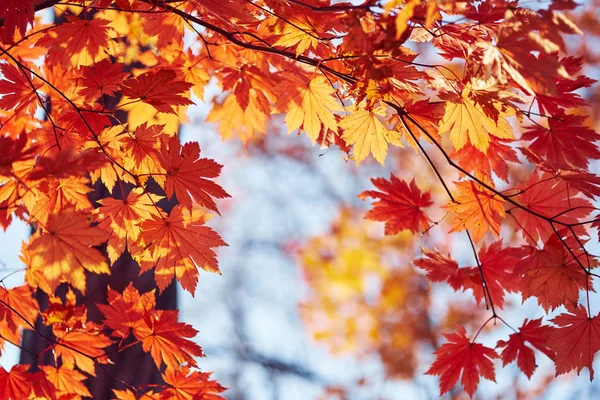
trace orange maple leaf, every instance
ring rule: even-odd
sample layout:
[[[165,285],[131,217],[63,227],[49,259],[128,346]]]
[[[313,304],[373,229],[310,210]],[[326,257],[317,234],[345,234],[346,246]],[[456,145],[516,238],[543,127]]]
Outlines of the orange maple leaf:
[[[109,274],[110,270],[103,254],[93,247],[105,243],[108,237],[100,228],[90,226],[87,215],[68,210],[49,215],[48,223],[44,227],[43,232],[33,236],[27,248],[32,254],[26,277],[27,282],[33,287],[48,288],[53,292],[61,282],[67,282],[85,294],[86,286],[85,270],[98,274]],[[39,275],[35,275],[35,271],[39,271]],[[45,282],[38,282],[41,278]]]
[[[445,207],[455,214],[450,232],[454,232],[466,230],[471,230],[475,242],[481,241],[489,229],[498,237],[500,237],[500,228],[501,220],[505,217],[504,200],[475,182],[469,180],[455,183],[460,193],[456,198],[454,203]]]
[[[151,220],[146,221],[141,224],[142,232],[139,239],[148,246],[149,258],[142,256],[140,263],[142,272],[155,266],[155,281],[162,292],[176,276],[183,288],[193,294],[197,285],[198,273],[198,268],[202,268],[212,272],[219,272],[216,256],[212,248],[226,245],[217,233],[209,227],[203,226],[207,216],[197,211],[187,211],[178,205],[174,207],[169,216],[153,216]]]
[[[218,395],[227,389],[223,387],[216,381],[209,379],[211,374],[192,370],[186,366],[175,370],[167,369],[162,376],[169,387],[159,394],[161,400],[171,399],[182,400],[194,399],[213,400],[223,400],[224,398]]]
[[[139,226],[143,221],[151,219],[152,216],[158,216],[159,212],[156,203],[163,197],[149,193],[143,193],[142,188],[134,188],[124,200],[107,197],[98,201],[101,205],[97,211],[99,223],[98,228],[102,229],[110,236],[107,244],[107,255],[113,264],[123,253],[128,247],[132,252],[132,245],[138,240],[140,232]]]
[[[70,394],[91,397],[91,394],[83,382],[88,378],[79,371],[75,370],[73,364],[64,363],[59,368],[48,365],[41,365],[40,367],[45,375],[47,380],[55,387],[58,395]]]
[[[205,356],[200,346],[188,339],[195,336],[197,332],[192,326],[181,322],[177,322],[178,316],[178,310],[157,310],[154,315],[150,315],[145,319],[150,329],[150,334],[142,339],[143,350],[150,353],[157,367],[160,368],[163,360],[168,369],[178,369],[181,364],[187,363],[188,366],[197,366],[193,357]]]
[[[140,295],[131,282],[121,294],[109,288],[107,295],[108,305],[102,304],[97,304],[97,306],[104,315],[104,324],[108,327],[113,330],[112,336],[124,339],[128,337],[131,332],[139,339],[147,336],[152,333],[144,318],[154,311],[156,303],[155,299],[154,290]]]

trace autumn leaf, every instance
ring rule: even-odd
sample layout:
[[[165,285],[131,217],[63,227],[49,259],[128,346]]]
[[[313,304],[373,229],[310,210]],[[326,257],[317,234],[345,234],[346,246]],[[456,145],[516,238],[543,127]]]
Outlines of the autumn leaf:
[[[177,75],[175,71],[168,69],[160,68],[148,71],[137,77],[126,80],[120,86],[122,94],[127,97],[134,100],[138,99],[145,103],[152,105],[158,112],[176,114],[174,106],[182,106],[194,104],[193,102],[183,95],[191,88],[192,84],[177,79]]]
[[[72,364],[64,364],[58,368],[48,365],[44,365],[40,366],[48,381],[51,382],[56,389],[58,393],[62,395],[67,394],[75,394],[77,395],[91,397],[91,395],[88,389],[83,382],[88,378],[83,374],[74,369]]]
[[[87,19],[82,19],[72,15],[66,15],[66,21],[55,27],[53,41],[51,49],[56,60],[65,66],[69,64],[78,66],[85,65],[92,65],[106,56],[101,52],[108,47],[110,27],[109,28],[110,21],[101,18]]]
[[[404,147],[399,132],[388,130],[386,126],[381,122],[377,116],[382,114],[384,110],[370,111],[361,108],[357,108],[348,115],[343,117],[339,125],[343,130],[342,138],[348,145],[352,145],[354,158],[358,166],[369,154],[372,154],[379,163],[383,165],[387,154],[388,147],[388,143],[400,147]]]
[[[285,121],[289,132],[295,131],[302,127],[314,144],[321,130],[321,124],[332,130],[337,130],[337,121],[332,113],[342,109],[333,96],[334,90],[326,79],[321,76],[316,76],[311,79],[296,75],[285,75],[284,80],[274,89],[278,94],[278,99],[275,108],[279,113],[286,112]]]
[[[0,367],[0,393],[2,393],[4,398],[9,399],[24,399],[28,398],[32,391],[31,374],[29,371],[29,365],[23,364],[18,364],[13,366],[9,373],[2,367]]]
[[[278,32],[279,37],[273,46],[282,46],[286,48],[296,48],[296,56],[301,54],[310,49],[314,51],[319,43],[318,37],[319,36],[315,29],[314,23],[305,15],[299,13],[294,19],[293,23],[285,23],[281,32]]]
[[[90,66],[86,66],[82,67],[82,78],[80,83],[83,88],[79,90],[78,94],[85,96],[87,99],[92,100],[104,95],[115,96],[119,90],[119,86],[127,74],[123,70],[123,64],[119,63],[112,63],[109,59],[105,59]]]
[[[467,394],[472,397],[476,390],[481,376],[487,379],[495,382],[495,371],[493,363],[493,359],[498,358],[496,352],[492,349],[471,341],[467,338],[465,329],[460,325],[457,332],[449,334],[444,334],[448,342],[435,351],[436,359],[426,374],[441,376],[440,381],[440,396],[447,392],[455,386],[460,376],[462,386]]]
[[[96,363],[105,364],[110,363],[109,359],[105,356],[106,352],[105,348],[111,345],[113,342],[98,330],[90,326],[89,329],[73,330],[57,336],[61,345],[55,346],[54,351],[57,356],[61,357],[63,363],[68,364],[73,364],[83,371],[93,376],[96,376],[95,369]]]
[[[531,126],[522,134],[521,139],[533,141],[528,145],[529,150],[543,157],[547,162],[551,163],[560,168],[571,167],[586,168],[590,160],[596,159],[600,159],[600,151],[595,143],[600,137],[595,131],[584,125],[585,120],[585,116],[564,114],[559,117],[548,119],[548,129],[538,124]],[[581,149],[578,151],[573,151],[574,148]]]
[[[158,217],[157,202],[163,197],[149,193],[144,193],[141,189],[137,188],[132,190],[124,200],[109,198],[101,199],[99,202],[102,206],[97,210],[99,223],[97,226],[110,235],[107,245],[107,252],[111,263],[114,263],[123,253],[128,247],[131,251],[132,246],[138,239],[141,231],[139,225],[144,221],[151,219],[153,215]]]
[[[528,343],[536,349],[542,352],[551,359],[554,359],[554,351],[547,346],[546,342],[554,330],[551,326],[541,324],[542,318],[532,320],[525,320],[518,332],[510,335],[508,341],[499,340],[495,348],[502,348],[501,357],[504,366],[516,360],[518,366],[528,378],[531,378],[537,366],[533,349],[525,344]]]
[[[371,181],[381,192],[372,190],[362,192],[359,196],[362,200],[371,197],[378,200],[373,205],[374,207],[366,214],[365,218],[376,221],[385,221],[385,235],[393,235],[407,229],[416,234],[420,233],[426,230],[430,221],[426,214],[423,212],[422,208],[430,207],[433,203],[429,192],[421,192],[413,179],[410,184],[390,174],[390,181],[383,178],[372,178]]]
[[[454,232],[466,230],[470,230],[475,242],[482,240],[486,233],[490,231],[500,238],[500,225],[502,220],[505,216],[504,200],[492,192],[471,180],[455,183],[460,193],[455,199],[454,203],[449,204],[446,208],[455,215],[450,232]]]
[[[180,206],[175,206],[169,216],[153,216],[151,220],[145,221],[141,224],[142,231],[140,238],[147,247],[152,259],[141,258],[141,267],[143,272],[155,266],[155,279],[160,290],[164,290],[170,283],[174,277],[178,279],[183,288],[193,294],[197,284],[199,267],[212,272],[219,272],[216,256],[212,248],[226,245],[217,233],[208,227],[204,226],[206,216],[199,212],[185,210]]]
[[[578,375],[585,366],[590,370],[590,382],[594,377],[593,362],[595,354],[600,348],[600,317],[597,315],[593,317],[589,316],[588,311],[581,305],[577,306],[570,304],[566,305],[567,312],[559,315],[550,321],[558,327],[550,335],[547,342],[548,346],[556,352],[555,364],[557,376],[577,368]]]
[[[540,305],[547,311],[551,311],[563,305],[577,306],[579,296],[579,292],[584,289],[593,290],[592,282],[586,273],[571,255],[557,236],[553,234],[544,245],[543,250],[533,247],[529,248],[529,255],[516,265],[515,272],[515,278],[519,279],[520,283],[519,287],[524,302],[528,297],[536,297]],[[580,252],[576,249],[574,255]]]
[[[120,294],[109,288],[107,295],[108,305],[102,304],[97,304],[97,306],[105,317],[104,324],[112,330],[112,336],[124,339],[128,337],[131,332],[139,339],[149,335],[151,332],[145,321],[145,317],[154,311],[156,304],[154,290],[140,295],[131,282]]]
[[[431,282],[446,282],[455,290],[465,290],[469,288],[481,287],[481,282],[478,271],[474,274],[472,268],[459,268],[458,262],[450,256],[439,252],[436,250],[430,250],[422,248],[422,257],[417,259],[413,260],[413,264],[417,267],[423,269],[426,273],[427,279]]]
[[[450,139],[456,151],[460,150],[469,142],[476,148],[485,154],[487,154],[490,142],[490,135],[494,136],[501,139],[513,139],[512,129],[506,120],[500,116],[496,122],[486,115],[482,108],[469,98],[470,90],[465,88],[460,96],[450,96],[446,103],[445,113],[439,128],[440,133],[450,132]]]
[[[0,287],[0,320],[6,322],[8,327],[11,331],[16,332],[20,326],[25,329],[30,329],[35,322],[39,313],[39,305],[31,289],[28,285],[24,285],[8,289]]]
[[[168,145],[168,150],[164,148],[159,160],[166,173],[166,182],[165,191],[169,198],[175,194],[181,205],[191,210],[193,200],[213,211],[219,212],[213,198],[220,199],[230,197],[221,187],[207,178],[215,178],[219,176],[222,166],[211,159],[200,158],[200,148],[197,142],[189,142],[182,147],[177,138],[172,138]]]
[[[3,25],[5,29],[2,33],[2,40],[6,43],[12,42],[15,31],[19,32],[21,36],[25,35],[28,25],[33,23],[34,19],[34,13],[33,0],[5,0],[0,3],[0,17],[3,21]]]
[[[35,110],[37,97],[35,92],[41,87],[41,83],[34,79],[32,75],[27,71],[18,69],[14,66],[9,64],[0,64],[0,71],[3,76],[0,82],[0,109],[9,110],[14,108],[17,113],[21,111],[31,112]]]
[[[197,331],[188,324],[177,322],[178,312],[171,310],[157,310],[154,315],[147,316],[147,323],[150,329],[150,334],[142,339],[143,350],[151,353],[153,360],[159,369],[163,361],[166,365],[168,369],[178,369],[180,365],[185,363],[189,366],[197,366],[193,357],[205,356],[201,348],[195,343],[189,340],[197,334]]]
[[[206,400],[221,400],[225,399],[217,394],[227,390],[214,380],[210,380],[210,373],[206,373],[194,370],[187,367],[182,367],[178,369],[167,369],[163,375],[163,378],[169,387],[160,394],[160,400],[165,400],[173,398],[178,399],[186,399],[195,398]]]
[[[521,231],[524,238],[532,244],[540,240],[545,241],[556,233],[548,220],[552,218],[561,223],[574,223],[586,216],[592,211],[591,205],[587,200],[575,197],[567,184],[548,175],[534,172],[528,179],[525,185],[519,185],[520,193],[516,198],[523,208],[517,207],[511,209],[510,214],[518,227]]]
[[[100,228],[90,226],[85,214],[67,210],[50,216],[43,232],[32,237],[28,248],[33,254],[26,278],[27,282],[34,287],[47,287],[53,292],[61,282],[68,282],[83,293],[86,289],[86,280],[84,270],[99,274],[110,274],[107,262],[101,252],[93,247],[104,243],[108,237]],[[35,277],[31,274],[35,271],[40,271],[40,275]],[[37,280],[43,278],[43,283]]]

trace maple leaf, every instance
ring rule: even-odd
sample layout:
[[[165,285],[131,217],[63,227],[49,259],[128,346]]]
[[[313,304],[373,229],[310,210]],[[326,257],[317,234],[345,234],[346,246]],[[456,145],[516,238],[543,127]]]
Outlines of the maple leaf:
[[[466,331],[462,326],[458,326],[458,332],[444,335],[448,341],[434,352],[436,359],[429,369],[425,374],[441,376],[440,381],[440,396],[447,392],[456,385],[460,376],[462,386],[467,394],[472,397],[476,390],[481,376],[487,379],[495,382],[495,372],[492,360],[498,357],[495,351],[478,343],[472,342],[466,336]]]
[[[193,370],[187,367],[183,367],[173,370],[168,368],[162,376],[165,381],[170,387],[160,393],[160,400],[174,399],[181,400],[193,398],[193,399],[214,400],[223,400],[224,398],[217,395],[227,390],[214,380],[210,380],[210,373],[205,373]]]
[[[442,133],[450,131],[450,138],[455,150],[460,150],[469,142],[476,148],[487,155],[491,135],[501,139],[513,139],[512,129],[507,121],[502,116],[495,121],[488,117],[480,105],[475,104],[469,95],[471,91],[465,87],[460,96],[450,95],[446,103],[445,113],[443,118],[440,123],[439,131]]]
[[[48,365],[41,365],[40,367],[45,375],[47,380],[52,383],[52,384],[60,395],[67,394],[75,394],[77,395],[91,397],[91,394],[83,382],[88,378],[83,374],[74,369],[72,364],[65,363],[58,368]]]
[[[533,142],[528,146],[529,150],[545,158],[546,161],[553,164],[559,168],[570,167],[587,168],[590,159],[600,159],[600,151],[595,143],[600,137],[594,130],[584,126],[585,116],[563,114],[553,118],[547,119],[548,123],[547,129],[538,124],[528,127],[521,137],[522,140],[532,140]],[[574,152],[573,149],[580,149]]]
[[[501,220],[505,217],[504,200],[487,189],[471,180],[455,182],[460,194],[455,198],[455,202],[445,207],[455,215],[450,232],[455,232],[465,230],[470,230],[473,236],[474,242],[479,242],[490,229],[497,237],[500,237],[500,228]]]
[[[147,292],[140,296],[139,292],[134,287],[131,282],[124,290],[122,294],[119,294],[115,291],[109,288],[107,294],[108,305],[102,304],[97,304],[97,306],[104,315],[104,324],[113,330],[112,336],[124,339],[128,337],[131,332],[138,338],[142,338],[150,334],[151,332],[144,319],[148,314],[154,311],[155,305],[155,298],[154,291]]]
[[[30,73],[26,71],[9,64],[0,64],[0,71],[3,76],[0,82],[0,109],[9,110],[14,108],[16,113],[24,110],[29,113],[33,112],[37,105],[37,96],[36,91],[41,87],[41,83],[37,82]]]
[[[499,240],[486,247],[485,245],[480,248],[478,255],[482,274],[485,278],[487,289],[494,305],[501,309],[504,307],[504,297],[506,292],[516,292],[519,286],[514,279],[513,272],[517,264],[523,257],[525,252],[521,248],[506,247],[502,247],[503,241]],[[485,295],[481,284],[472,288],[478,303],[482,301]],[[472,267],[471,275],[475,275],[479,272],[477,267]]]
[[[109,28],[110,21],[102,18],[84,19],[71,15],[65,15],[66,22],[56,26],[54,30],[55,37],[51,49],[63,65],[69,64],[78,66],[85,65],[91,65],[105,57],[101,52],[108,47],[110,27]]]
[[[385,222],[385,235],[393,235],[399,233],[403,230],[407,229],[416,234],[425,231],[428,227],[430,220],[422,209],[432,205],[431,196],[429,192],[422,193],[417,186],[414,179],[411,181],[410,186],[404,181],[399,179],[390,173],[390,181],[383,178],[372,178],[371,181],[381,192],[372,190],[362,192],[358,197],[364,200],[368,197],[379,199],[372,205],[374,206],[365,216],[366,219]]]
[[[0,321],[5,321],[8,328],[15,333],[19,327],[28,328],[35,323],[39,312],[39,306],[37,301],[33,295],[31,288],[27,285],[22,285],[8,290],[0,286],[0,299],[2,302],[0,305]]]
[[[28,24],[33,24],[35,10],[33,6],[33,0],[3,0],[0,4],[0,17],[3,21],[4,30],[1,37],[4,42],[8,43],[12,42],[15,31],[19,32],[21,36],[25,36]]]
[[[219,272],[216,256],[212,248],[226,245],[217,233],[210,228],[203,225],[206,217],[202,213],[184,210],[181,206],[175,206],[168,217],[164,216],[153,216],[151,220],[144,221],[141,225],[142,231],[140,238],[148,247],[152,259],[141,258],[141,269],[145,271],[155,266],[155,278],[158,286],[161,291],[167,287],[174,277],[177,277],[183,288],[193,294],[197,283],[199,267],[214,272]]]
[[[577,305],[580,290],[587,289],[594,290],[586,273],[566,249],[560,239],[556,235],[552,235],[544,245],[544,249],[530,248],[530,254],[516,265],[515,272],[515,277],[521,281],[519,286],[523,300],[535,296],[540,304],[546,311],[555,309],[562,305]]]
[[[321,124],[332,130],[337,130],[337,123],[333,113],[342,109],[333,96],[334,90],[324,77],[319,76],[309,79],[301,75],[286,75],[281,83],[274,89],[278,94],[278,99],[275,108],[276,112],[286,113],[285,121],[290,133],[302,127],[314,144],[321,130]]]
[[[50,216],[42,234],[34,236],[27,247],[33,254],[28,269],[27,282],[34,287],[48,287],[53,292],[61,282],[67,282],[84,293],[86,288],[85,270],[98,274],[102,273],[109,274],[110,272],[105,258],[100,251],[92,247],[104,243],[109,237],[100,229],[89,225],[86,215],[68,210],[50,215]],[[40,276],[34,277],[33,272],[40,270]],[[38,282],[42,277],[45,282]]]
[[[568,224],[577,222],[581,218],[588,216],[592,209],[591,205],[587,200],[573,197],[573,192],[566,183],[556,179],[548,174],[534,172],[524,185],[520,185],[521,192],[517,197],[518,202],[525,208],[538,214],[538,216],[517,207],[510,210],[510,214],[522,232],[523,237],[531,243],[535,243],[539,240],[545,241],[555,234],[551,224],[547,219],[553,218],[557,221]]]
[[[122,94],[131,99],[138,99],[145,103],[152,105],[158,112],[177,114],[173,106],[183,106],[195,104],[183,95],[191,88],[192,84],[178,80],[176,72],[170,69],[158,68],[146,72],[137,77],[126,80],[120,86]]]
[[[9,373],[2,367],[0,367],[0,393],[2,393],[3,397],[7,399],[28,399],[33,389],[31,381],[31,373],[28,372],[30,366],[25,364],[18,364],[13,366]]]
[[[357,108],[342,119],[339,124],[343,131],[342,137],[347,144],[353,146],[353,153],[357,166],[371,153],[379,163],[383,165],[386,157],[389,143],[399,147],[404,147],[399,132],[388,130],[384,124],[377,117],[377,115],[384,116],[386,112],[382,109],[371,111],[361,108]]]
[[[316,33],[314,22],[306,15],[299,14],[295,16],[293,23],[284,23],[282,32],[278,32],[279,37],[273,46],[282,46],[288,48],[296,47],[296,56],[301,54],[310,49],[315,50],[319,43],[317,31]]]
[[[478,271],[475,275],[471,268],[460,268],[457,262],[450,255],[446,255],[435,250],[430,250],[423,248],[421,249],[423,257],[412,261],[416,267],[423,269],[426,273],[427,279],[431,282],[447,282],[453,289],[457,291],[461,289],[464,290],[481,286],[481,282]]]
[[[164,186],[165,177],[164,176],[165,171],[160,164],[159,156],[162,148],[168,145],[168,138],[163,133],[164,125],[148,125],[144,122],[136,128],[134,134],[127,135],[121,139],[123,149],[126,153],[125,162],[125,168],[138,174],[142,175],[141,180],[145,183],[144,176],[151,175],[156,180],[159,185]]]
[[[591,381],[594,377],[593,362],[595,354],[600,348],[600,317],[597,315],[593,317],[589,316],[588,311],[581,305],[577,306],[570,304],[566,304],[567,313],[563,313],[552,319],[551,322],[558,326],[550,335],[548,339],[547,345],[556,352],[555,362],[556,372],[557,376],[575,369],[580,373],[584,366],[589,368]]]
[[[144,221],[149,219],[153,216],[159,215],[156,204],[162,197],[149,193],[143,193],[142,188],[135,188],[128,195],[126,199],[105,198],[98,201],[101,205],[97,211],[99,223],[98,228],[103,229],[106,233],[110,235],[107,244],[107,252],[111,263],[114,263],[123,253],[127,248],[131,248],[134,243],[138,240],[140,231],[139,225]]]
[[[198,332],[188,324],[177,322],[178,315],[178,311],[174,310],[157,310],[153,316],[149,316],[146,320],[150,330],[149,335],[142,338],[142,342],[143,350],[150,353],[157,367],[160,368],[163,360],[168,369],[178,369],[180,365],[185,363],[189,366],[197,366],[193,357],[205,356],[200,346],[188,339],[194,337]]]
[[[82,330],[73,330],[62,334],[54,330],[60,344],[53,349],[56,355],[61,357],[63,364],[73,364],[83,371],[95,377],[95,367],[96,363],[106,364],[110,362],[105,355],[105,348],[111,345],[112,341],[107,337],[98,329],[94,329],[90,323],[85,324],[90,329]]]
[[[159,160],[166,173],[166,182],[165,191],[169,198],[175,194],[180,204],[188,209],[192,209],[192,199],[211,210],[219,212],[212,197],[220,199],[230,197],[221,187],[212,181],[204,178],[216,178],[220,173],[222,166],[211,159],[200,158],[200,148],[197,142],[188,142],[182,148],[177,137],[173,137],[168,144],[168,150],[164,148]]]
[[[516,360],[518,366],[525,374],[530,379],[537,366],[535,360],[535,354],[531,347],[526,346],[525,343],[528,342],[535,348],[547,355],[550,359],[554,359],[554,351],[546,345],[547,340],[553,331],[552,327],[541,324],[542,318],[531,320],[525,320],[518,333],[511,334],[508,341],[499,340],[495,348],[502,348],[501,358],[504,366]]]
[[[492,172],[496,174],[502,181],[508,182],[509,178],[507,161],[518,163],[519,161],[516,152],[503,141],[491,136],[488,151],[485,153],[479,150],[474,146],[468,143],[461,149],[450,154],[451,158],[456,160],[460,166],[469,172],[473,172],[475,177],[486,182],[493,183]]]
[[[89,100],[95,99],[104,95],[115,96],[119,90],[119,86],[127,74],[123,71],[123,64],[119,63],[112,63],[107,58],[90,66],[84,66],[81,70],[82,75],[81,84],[83,87],[78,93],[84,96]]]
[[[414,265],[426,271],[427,278],[432,282],[447,282],[455,291],[472,289],[476,300],[479,305],[487,296],[484,290],[481,275],[485,277],[488,292],[494,305],[500,309],[504,307],[505,292],[517,292],[518,286],[513,279],[513,271],[517,262],[522,258],[523,253],[520,249],[508,247],[503,248],[501,240],[493,243],[487,247],[485,245],[480,248],[478,255],[480,266],[459,268],[458,263],[448,255],[422,248],[423,257],[413,261]]]

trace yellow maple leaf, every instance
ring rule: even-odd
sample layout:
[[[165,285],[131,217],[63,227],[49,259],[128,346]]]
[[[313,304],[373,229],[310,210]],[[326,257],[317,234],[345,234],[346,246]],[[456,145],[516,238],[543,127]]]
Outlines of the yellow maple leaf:
[[[348,145],[353,145],[353,150],[354,158],[358,166],[371,152],[379,163],[383,165],[386,157],[389,143],[400,147],[404,147],[401,141],[399,132],[388,130],[386,126],[377,118],[377,115],[382,115],[383,110],[369,111],[361,108],[357,108],[352,113],[342,118],[339,124],[344,131],[342,137]]]
[[[317,76],[310,80],[303,76],[297,75],[288,75],[284,81],[276,88],[279,98],[275,107],[275,113],[287,112],[285,119],[289,133],[302,127],[314,144],[320,133],[322,124],[333,131],[337,130],[337,125],[333,111],[341,111],[341,107],[334,97],[334,90],[326,79],[321,76]]]
[[[505,217],[504,200],[497,196],[493,193],[473,181],[466,181],[462,182],[455,182],[460,194],[456,199],[456,202],[445,207],[455,215],[450,232],[456,232],[470,229],[475,242],[479,242],[490,229],[498,238],[500,235],[501,219]]]
[[[465,88],[460,97],[454,98],[446,101],[444,117],[441,119],[439,130],[441,134],[449,131],[451,141],[455,149],[459,150],[465,146],[468,141],[481,152],[486,153],[490,143],[490,135],[503,139],[513,139],[512,129],[506,119],[499,115],[497,122],[487,116],[481,106],[477,104],[469,97],[470,89]]]
[[[249,102],[247,107],[243,110],[236,100],[236,96],[230,93],[221,104],[216,102],[206,118],[206,122],[219,124],[218,130],[222,140],[229,140],[236,134],[245,146],[248,144],[252,138],[258,135],[266,135],[266,127],[269,116],[262,110],[266,108],[259,105],[265,104],[268,105],[268,101],[262,93],[258,92],[253,92],[257,96],[254,100]]]
[[[289,23],[285,23],[281,35],[273,45],[274,46],[292,47],[296,45],[296,57],[308,49],[316,49],[318,42],[317,35],[313,26],[309,22],[295,19],[293,25]]]
[[[399,39],[406,30],[408,26],[408,22],[413,16],[415,7],[421,3],[421,0],[409,0],[404,6],[401,10],[396,17],[395,23],[396,31],[396,39]]]

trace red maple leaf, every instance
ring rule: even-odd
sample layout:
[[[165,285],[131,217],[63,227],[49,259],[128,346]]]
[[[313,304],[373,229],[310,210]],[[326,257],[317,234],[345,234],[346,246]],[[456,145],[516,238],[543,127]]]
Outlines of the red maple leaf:
[[[369,197],[380,199],[373,204],[374,208],[368,211],[365,218],[375,221],[385,221],[385,235],[393,235],[399,233],[403,230],[407,229],[416,234],[417,234],[427,229],[430,220],[421,209],[432,205],[430,192],[421,192],[413,179],[410,184],[390,174],[390,179],[389,181],[384,178],[372,178],[371,181],[380,191],[371,190],[362,192],[358,197],[363,200]]]
[[[517,359],[517,365],[525,374],[529,378],[531,377],[536,368],[534,349],[525,345],[526,341],[535,348],[547,355],[550,359],[554,359],[554,351],[546,345],[547,340],[554,328],[546,325],[541,325],[541,318],[529,321],[525,320],[518,333],[511,334],[508,341],[499,340],[495,348],[502,348],[501,358],[504,366]]]
[[[548,346],[556,351],[555,365],[556,367],[556,375],[566,373],[574,369],[579,373],[586,366],[590,371],[590,381],[594,378],[593,362],[595,353],[600,349],[600,316],[589,317],[587,310],[581,304],[577,307],[569,304],[566,307],[568,312],[559,315],[550,321],[559,327],[550,334],[548,341]]]
[[[549,162],[559,167],[573,167],[586,168],[590,159],[600,159],[600,151],[595,143],[600,137],[595,131],[584,125],[586,116],[563,114],[555,118],[547,119],[548,123],[548,129],[544,128],[538,124],[530,126],[523,134],[521,140],[534,140],[529,146],[530,150],[543,157]],[[574,152],[573,149],[579,149]]]
[[[448,334],[444,334],[448,342],[435,351],[436,359],[426,374],[440,376],[440,396],[447,392],[456,385],[460,376],[462,386],[467,394],[472,397],[477,388],[481,376],[487,379],[495,382],[495,372],[492,360],[498,357],[495,351],[478,343],[471,342],[466,335],[466,331],[462,326],[458,326],[458,332]]]
[[[191,105],[195,103],[183,96],[193,85],[184,81],[178,80],[176,72],[172,70],[159,68],[159,69],[148,71],[137,77],[126,80],[121,85],[122,94],[132,99],[138,99],[153,106],[157,111],[165,113],[177,114],[173,106]]]
[[[525,185],[520,185],[521,193],[517,197],[518,202],[527,209],[536,213],[537,215],[516,207],[508,211],[522,232],[523,237],[531,243],[535,243],[539,240],[545,241],[555,233],[549,221],[550,218],[563,223],[575,223],[580,218],[587,216],[592,210],[591,204],[587,200],[574,197],[574,191],[570,191],[568,186],[564,181],[558,180],[547,174],[532,173]]]
[[[123,71],[123,64],[119,63],[112,63],[107,58],[90,66],[86,66],[82,68],[82,75],[81,86],[84,87],[77,92],[84,96],[89,100],[95,99],[103,95],[115,96],[119,89],[119,85],[127,74]]]
[[[158,159],[166,172],[166,193],[169,198],[175,194],[179,202],[188,209],[192,209],[192,199],[211,210],[219,212],[213,198],[222,198],[231,197],[221,187],[207,178],[216,178],[220,173],[222,166],[211,159],[200,158],[200,149],[197,142],[189,142],[182,147],[177,137],[173,137],[169,142],[168,149],[164,148]]]
[[[3,26],[5,29],[2,33],[1,39],[5,42],[12,42],[15,31],[18,30],[22,37],[26,32],[28,24],[33,23],[35,11],[33,5],[33,0],[2,0],[0,3],[0,17],[3,21]]]
[[[577,305],[580,290],[588,288],[593,291],[591,282],[585,283],[589,278],[586,273],[566,249],[558,236],[552,235],[541,250],[534,247],[525,248],[531,253],[515,266],[514,279],[519,282],[519,287],[523,300],[532,297],[536,297],[539,303],[546,311],[553,310],[563,305]],[[578,250],[575,254],[582,252]]]
[[[28,399],[33,389],[31,381],[31,373],[28,371],[30,366],[25,364],[21,365],[13,365],[9,373],[2,367],[0,367],[0,393],[2,393],[2,398],[11,399]]]

